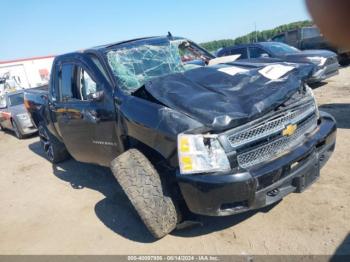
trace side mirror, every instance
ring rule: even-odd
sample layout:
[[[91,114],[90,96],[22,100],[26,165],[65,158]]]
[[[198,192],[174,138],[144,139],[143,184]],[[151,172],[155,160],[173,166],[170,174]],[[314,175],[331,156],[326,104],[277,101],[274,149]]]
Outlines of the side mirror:
[[[94,93],[90,93],[88,96],[88,99],[94,101],[101,101],[104,97],[104,91],[98,91]]]

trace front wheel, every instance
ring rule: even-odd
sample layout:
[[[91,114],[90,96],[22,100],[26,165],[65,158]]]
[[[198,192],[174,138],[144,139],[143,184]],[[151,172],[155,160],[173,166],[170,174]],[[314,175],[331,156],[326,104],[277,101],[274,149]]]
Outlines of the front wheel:
[[[131,203],[150,232],[155,238],[162,238],[176,228],[178,220],[178,213],[171,197],[166,194],[166,189],[162,184],[158,173],[148,159],[139,151],[135,149],[131,149],[118,156],[111,164],[111,168],[114,175],[129,199]]]
[[[62,143],[55,138],[43,124],[39,124],[38,128],[38,132],[40,140],[41,145],[44,150],[47,157],[52,163],[58,163],[63,161],[68,158],[69,155],[63,143]]]

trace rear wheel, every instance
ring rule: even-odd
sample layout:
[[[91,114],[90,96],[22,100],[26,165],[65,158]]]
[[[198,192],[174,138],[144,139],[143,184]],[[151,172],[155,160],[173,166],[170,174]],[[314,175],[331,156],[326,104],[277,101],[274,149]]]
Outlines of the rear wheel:
[[[135,149],[130,149],[122,154],[114,160],[111,163],[112,172],[116,178],[145,225],[153,236],[156,238],[161,238],[175,229],[178,221],[178,213],[171,197],[167,195],[166,188],[162,184],[158,173],[148,159],[139,151]]]
[[[16,122],[17,121],[12,120],[12,124],[15,134],[18,139],[23,139],[24,136],[21,132]]]
[[[63,161],[68,158],[69,155],[63,143],[62,143],[55,138],[47,129],[43,124],[39,124],[38,131],[39,136],[41,145],[44,150],[47,157],[52,163],[58,163]]]

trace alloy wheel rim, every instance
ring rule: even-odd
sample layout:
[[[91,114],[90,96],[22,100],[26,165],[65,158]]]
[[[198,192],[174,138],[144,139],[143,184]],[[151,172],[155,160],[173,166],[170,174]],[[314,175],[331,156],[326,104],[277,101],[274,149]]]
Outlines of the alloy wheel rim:
[[[53,160],[53,152],[52,143],[51,145],[50,139],[46,131],[43,127],[40,127],[39,130],[39,135],[41,144],[46,154],[50,160]]]

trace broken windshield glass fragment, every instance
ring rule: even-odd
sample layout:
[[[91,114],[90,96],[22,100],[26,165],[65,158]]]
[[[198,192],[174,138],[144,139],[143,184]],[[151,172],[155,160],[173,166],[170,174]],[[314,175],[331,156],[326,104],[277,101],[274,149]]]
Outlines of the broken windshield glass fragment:
[[[165,42],[155,45],[140,45],[135,47],[118,49],[119,50],[114,50],[107,53],[108,62],[122,87],[123,88],[129,90],[134,90],[140,88],[148,81],[153,78],[171,74],[184,72],[185,69],[182,63],[178,48],[178,44],[173,44],[170,42]]]

